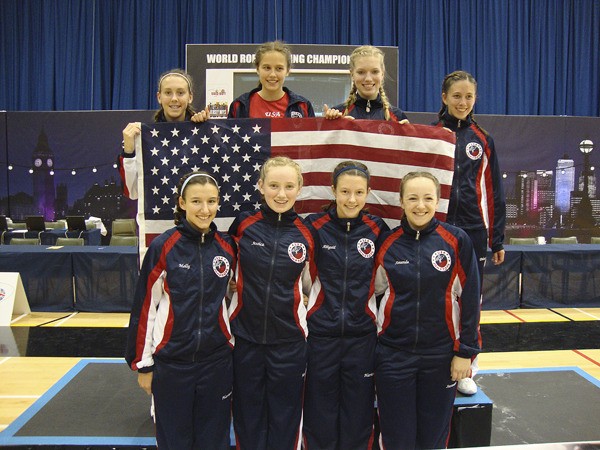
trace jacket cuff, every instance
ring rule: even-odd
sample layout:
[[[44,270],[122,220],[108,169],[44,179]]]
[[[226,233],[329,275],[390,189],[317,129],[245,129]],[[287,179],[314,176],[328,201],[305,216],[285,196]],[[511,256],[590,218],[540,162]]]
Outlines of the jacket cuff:
[[[154,366],[149,366],[147,367],[143,367],[138,369],[138,372],[142,373],[146,373],[153,372],[154,370]]]

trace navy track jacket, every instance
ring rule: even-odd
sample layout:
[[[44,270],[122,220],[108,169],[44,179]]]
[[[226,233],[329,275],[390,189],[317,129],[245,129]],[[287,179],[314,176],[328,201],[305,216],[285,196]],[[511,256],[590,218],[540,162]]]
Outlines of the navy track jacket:
[[[376,243],[380,233],[389,229],[381,218],[363,213],[356,218],[350,219],[337,218],[337,209],[333,208],[327,212],[315,214],[306,217],[315,238],[315,255],[316,277],[310,292],[308,308],[308,327],[311,334],[322,336],[361,336],[376,332],[376,301],[374,293],[374,271]]]
[[[506,215],[506,209],[502,178],[493,139],[468,117],[464,120],[458,120],[446,112],[436,125],[447,127],[456,133],[455,169],[446,222],[464,229],[488,229],[488,246],[495,252],[502,250],[503,246]]]
[[[379,307],[378,320],[379,339],[383,344],[410,352],[437,355],[449,352],[465,358],[475,356],[480,350],[479,322],[480,310],[480,293],[477,263],[470,237],[461,229],[433,219],[427,228],[418,232],[403,222],[393,230],[382,234],[376,261],[376,292],[385,292]]]
[[[236,272],[236,281],[237,291],[232,297],[232,302],[230,306],[233,334],[256,344],[277,344],[305,340],[307,335],[306,310],[303,301],[302,276],[309,263],[313,259],[314,243],[311,233],[300,217],[292,210],[279,214],[274,212],[265,204],[257,211],[241,213],[233,222],[229,231],[238,244],[238,264]]]
[[[226,295],[232,270],[235,266],[235,244],[228,235],[218,232],[215,225],[211,223],[211,231],[204,235],[190,226],[185,219],[179,225],[166,231],[152,241],[144,258],[135,294],[129,325],[126,359],[131,368],[143,372],[152,371],[155,357],[171,361],[190,362],[207,355],[224,346],[233,347],[233,337],[230,332],[226,301]]]

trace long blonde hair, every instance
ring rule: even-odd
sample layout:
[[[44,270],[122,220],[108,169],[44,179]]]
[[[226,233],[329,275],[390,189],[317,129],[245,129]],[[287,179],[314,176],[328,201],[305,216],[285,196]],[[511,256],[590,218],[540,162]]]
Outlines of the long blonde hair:
[[[385,75],[384,53],[377,47],[369,45],[365,45],[355,48],[350,57],[350,72],[353,73],[355,69],[357,59],[363,57],[375,57],[379,58],[382,72]],[[384,116],[385,120],[391,120],[390,111],[390,103],[383,87],[383,80],[379,89],[384,111]],[[345,108],[343,115],[346,116],[350,107],[356,102],[358,90],[353,81],[349,95],[344,104]]]

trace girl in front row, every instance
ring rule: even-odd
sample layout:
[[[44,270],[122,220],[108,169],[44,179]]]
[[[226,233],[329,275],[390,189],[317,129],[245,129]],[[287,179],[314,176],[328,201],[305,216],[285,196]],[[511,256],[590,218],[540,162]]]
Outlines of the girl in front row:
[[[293,208],[303,182],[300,166],[289,158],[275,157],[266,161],[261,169],[258,187],[264,198],[264,203],[258,211],[240,213],[229,229],[238,244],[238,267],[236,271],[236,293],[232,296],[231,310],[232,329],[235,336],[233,417],[238,449],[285,449],[299,448],[301,428],[302,404],[306,366],[306,343],[307,329],[302,280],[314,251],[313,239],[308,229]]]
[[[228,285],[235,262],[235,245],[229,236],[218,232],[213,222],[219,203],[219,191],[217,181],[206,172],[193,172],[183,177],[179,183],[175,216],[175,226],[152,241],[145,256],[137,285],[129,326],[126,359],[131,368],[138,372],[138,385],[154,397],[157,445],[162,450],[191,450],[201,448],[228,450],[230,446],[230,426],[232,379],[232,349],[234,341],[229,328],[226,300]]]
[[[393,449],[420,449],[443,448],[447,446],[457,382],[470,374],[471,359],[480,351],[479,338],[479,278],[476,259],[470,238],[462,229],[438,221],[434,216],[440,197],[440,186],[437,178],[427,172],[411,172],[401,180],[400,201],[405,213],[401,225],[381,236],[376,259],[376,293],[384,292],[378,312],[379,343],[377,349],[375,375],[381,434],[381,447]]]
[[[315,254],[316,278],[311,289],[308,306],[308,363],[304,409],[304,423],[303,432],[305,447],[312,450],[325,449],[367,449],[373,438],[374,410],[374,376],[376,336],[376,306],[372,288],[375,246],[380,233],[389,229],[381,218],[367,214],[364,209],[370,189],[370,176],[367,166],[357,161],[344,161],[337,165],[332,174],[332,188],[335,200],[327,212],[311,215],[307,218],[315,236],[316,249]]]

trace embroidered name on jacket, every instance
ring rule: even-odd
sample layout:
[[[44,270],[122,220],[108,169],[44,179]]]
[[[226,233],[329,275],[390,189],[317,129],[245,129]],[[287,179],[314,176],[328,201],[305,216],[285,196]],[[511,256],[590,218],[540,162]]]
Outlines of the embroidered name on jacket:
[[[288,247],[288,254],[291,260],[297,263],[303,263],[306,258],[306,253],[307,253],[305,245],[302,243],[291,243]]]

